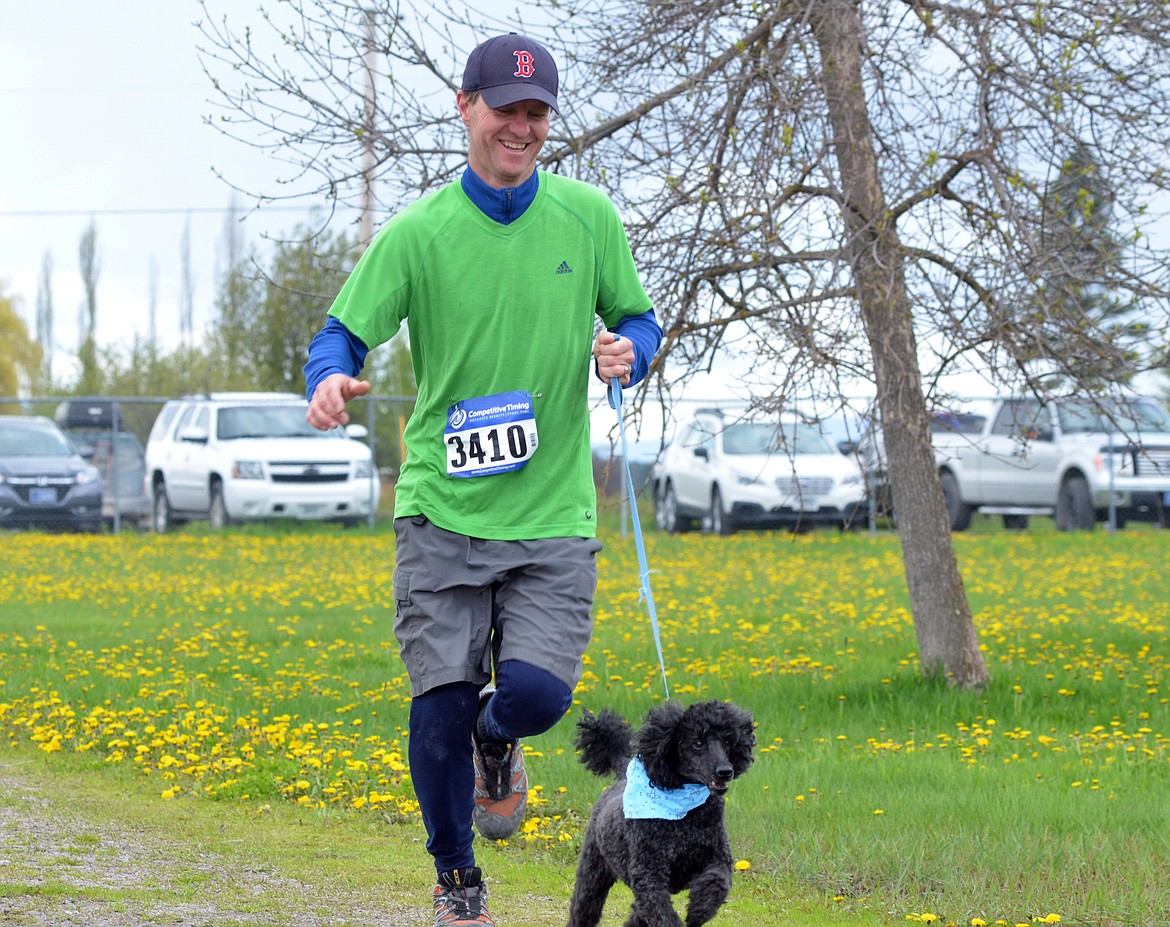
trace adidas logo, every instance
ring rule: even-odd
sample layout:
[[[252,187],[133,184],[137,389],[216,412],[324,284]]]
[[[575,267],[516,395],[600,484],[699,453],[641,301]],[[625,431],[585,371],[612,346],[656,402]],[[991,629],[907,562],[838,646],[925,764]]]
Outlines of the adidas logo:
[[[567,261],[562,261],[555,273],[558,275],[569,274],[573,273],[572,268],[568,265]]]

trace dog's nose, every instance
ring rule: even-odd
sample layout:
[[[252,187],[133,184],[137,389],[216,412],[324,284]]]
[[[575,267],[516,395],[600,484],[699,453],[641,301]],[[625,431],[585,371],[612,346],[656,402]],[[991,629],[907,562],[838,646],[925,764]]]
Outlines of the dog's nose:
[[[730,763],[717,765],[716,771],[716,776],[721,780],[729,780],[733,777],[734,769]]]

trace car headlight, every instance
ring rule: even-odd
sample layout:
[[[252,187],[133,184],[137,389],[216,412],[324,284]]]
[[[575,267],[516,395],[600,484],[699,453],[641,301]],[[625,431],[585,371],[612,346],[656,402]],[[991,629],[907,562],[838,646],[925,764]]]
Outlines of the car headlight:
[[[265,479],[263,461],[251,460],[239,460],[234,462],[232,470],[232,474],[234,478],[243,480],[256,479]]]
[[[95,468],[87,468],[76,473],[75,478],[76,485],[81,486],[89,485],[97,481],[100,477],[99,471]]]
[[[853,474],[846,477],[842,480],[842,485],[847,486],[854,486],[862,484],[863,480],[861,474]]]
[[[734,478],[739,485],[746,486],[751,486],[759,484],[762,482],[758,475],[745,473],[737,471],[733,471]]]
[[[354,464],[353,479],[367,479],[373,477],[373,465],[371,461],[361,461]]]
[[[1111,472],[1116,475],[1127,476],[1132,476],[1134,472],[1132,455],[1127,452],[1110,453],[1106,452],[1098,455],[1095,461],[1098,472],[1107,474]]]

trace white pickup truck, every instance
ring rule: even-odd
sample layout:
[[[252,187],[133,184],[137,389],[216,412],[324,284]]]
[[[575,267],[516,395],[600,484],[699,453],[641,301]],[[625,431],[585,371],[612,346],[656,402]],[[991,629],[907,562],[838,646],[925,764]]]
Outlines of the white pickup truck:
[[[1142,397],[1100,405],[1090,400],[1062,399],[1043,403],[1031,397],[990,400],[960,407],[953,416],[954,427],[948,427],[948,415],[937,416],[932,438],[952,530],[966,530],[975,512],[1002,515],[1006,528],[1024,528],[1031,515],[1053,516],[1058,530],[1092,530],[1098,521],[1108,520],[1111,503],[1118,528],[1130,519],[1147,518],[1165,524],[1165,512],[1170,506],[1170,414],[1155,401]]]

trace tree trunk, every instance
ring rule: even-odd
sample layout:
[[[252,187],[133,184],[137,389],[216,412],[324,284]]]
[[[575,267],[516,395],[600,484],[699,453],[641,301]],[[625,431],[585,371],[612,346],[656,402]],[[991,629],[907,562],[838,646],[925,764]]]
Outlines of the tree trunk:
[[[922,670],[927,677],[943,676],[954,685],[971,688],[986,685],[988,678],[954,552],[947,515],[932,449],[904,271],[905,257],[893,221],[889,218],[879,175],[862,76],[862,25],[855,0],[810,0],[810,21],[821,56],[834,153],[837,159],[849,255],[862,318],[873,355],[878,404]]]

